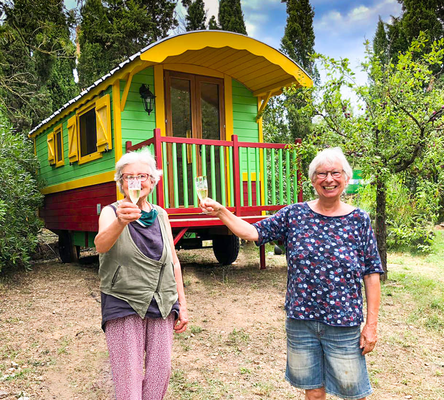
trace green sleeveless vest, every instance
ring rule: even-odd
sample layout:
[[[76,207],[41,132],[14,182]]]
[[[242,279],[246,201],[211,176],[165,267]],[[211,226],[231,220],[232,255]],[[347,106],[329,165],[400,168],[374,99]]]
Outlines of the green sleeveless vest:
[[[153,297],[155,298],[162,316],[164,320],[170,314],[172,307],[178,298],[170,241],[165,223],[166,213],[162,208],[154,205],[159,214],[158,216],[163,240],[163,248],[162,255],[159,261],[153,260],[142,253],[132,239],[128,226],[126,226],[114,245],[108,252],[99,255],[100,267],[99,266],[100,290],[104,293],[126,301],[134,309],[141,318],[145,318],[147,310]],[[117,206],[118,202],[112,204]]]

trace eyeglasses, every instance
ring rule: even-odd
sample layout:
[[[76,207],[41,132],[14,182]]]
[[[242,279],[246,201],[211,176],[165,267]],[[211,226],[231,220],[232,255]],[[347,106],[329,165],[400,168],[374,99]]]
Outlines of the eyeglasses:
[[[333,178],[340,178],[342,175],[342,171],[329,171],[325,172],[316,172],[316,176],[320,179],[326,179],[329,173],[332,177]]]
[[[154,181],[154,177],[153,176],[149,174],[142,173],[140,174],[135,175],[129,174],[122,174],[122,179],[126,181],[137,180],[143,182],[147,180],[149,178],[153,181]]]

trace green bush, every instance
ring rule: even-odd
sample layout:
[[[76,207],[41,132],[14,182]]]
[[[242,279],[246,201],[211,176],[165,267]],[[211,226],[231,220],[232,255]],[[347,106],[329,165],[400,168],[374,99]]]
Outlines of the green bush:
[[[406,250],[424,252],[430,251],[434,236],[433,229],[438,217],[439,207],[439,193],[434,182],[423,180],[417,177],[412,185],[412,181],[407,181],[401,177],[393,176],[388,183],[387,188],[387,246],[389,250]],[[374,185],[368,185],[360,189],[359,193],[354,199],[354,203],[369,213],[373,220],[376,214],[376,191]]]
[[[22,135],[16,134],[5,120],[0,110],[0,239],[0,272],[14,268],[29,268],[31,255],[37,243],[37,235],[41,227],[41,222],[37,215],[37,209],[41,205],[42,199],[37,178],[38,162],[34,155],[31,141]]]

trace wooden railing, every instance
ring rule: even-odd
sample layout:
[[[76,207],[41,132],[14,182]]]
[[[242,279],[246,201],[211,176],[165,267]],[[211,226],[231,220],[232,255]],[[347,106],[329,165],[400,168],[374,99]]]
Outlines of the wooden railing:
[[[197,175],[206,175],[209,183],[209,197],[214,198],[237,215],[242,217],[263,215],[267,211],[275,211],[289,204],[302,200],[302,193],[295,145],[239,142],[236,135],[232,135],[232,141],[196,139],[162,136],[160,130],[156,127],[153,138],[134,145],[130,142],[126,142],[126,151],[133,151],[148,146],[156,159],[157,167],[163,170],[163,176],[150,198],[151,201],[166,209],[170,217],[184,215],[190,217],[203,218],[194,185],[194,180]]]

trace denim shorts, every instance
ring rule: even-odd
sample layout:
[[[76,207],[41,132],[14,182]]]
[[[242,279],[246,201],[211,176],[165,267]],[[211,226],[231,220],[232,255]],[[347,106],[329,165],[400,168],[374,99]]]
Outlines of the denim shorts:
[[[346,399],[360,399],[370,395],[372,391],[367,371],[365,359],[359,346],[360,336],[360,327],[334,327],[315,321],[304,321],[288,318],[286,322],[287,338],[287,356],[286,379],[291,385],[303,389],[314,389],[324,387],[327,393]]]

